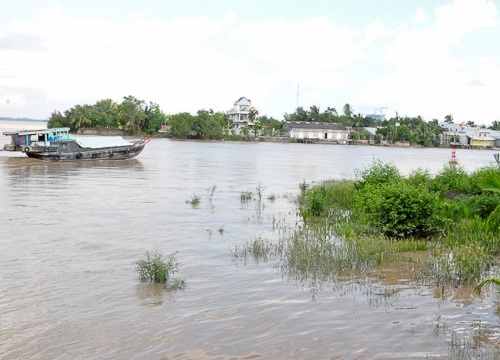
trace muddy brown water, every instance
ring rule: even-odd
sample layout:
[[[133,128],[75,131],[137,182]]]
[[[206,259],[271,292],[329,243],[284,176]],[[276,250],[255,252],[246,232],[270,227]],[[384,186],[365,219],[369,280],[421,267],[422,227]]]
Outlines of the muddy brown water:
[[[291,198],[299,192],[299,183],[354,177],[354,170],[368,166],[373,159],[394,162],[404,174],[420,166],[436,173],[451,158],[451,150],[291,144],[284,143],[194,142],[153,139],[135,160],[64,163],[47,163],[29,159],[19,154],[0,152],[0,358],[5,359],[122,359],[324,359],[387,359],[448,358],[452,332],[482,339],[485,349],[495,349],[500,341],[500,298],[494,290],[479,298],[464,291],[441,290],[416,284],[398,269],[387,269],[379,276],[363,279],[351,278],[313,288],[310,283],[286,278],[273,263],[233,261],[230,250],[258,237],[276,241],[279,236],[275,226],[292,229],[297,219]],[[159,285],[140,283],[132,264],[148,251],[156,248],[166,253],[178,252],[180,271],[176,276],[185,280],[188,286],[184,290],[169,292]],[[494,162],[493,151],[457,150],[457,158],[468,171]],[[262,190],[262,201],[240,202],[241,192],[252,191],[256,196],[258,187]],[[200,197],[200,206],[194,207],[187,202],[195,195]],[[211,200],[209,196],[214,185],[215,191]]]

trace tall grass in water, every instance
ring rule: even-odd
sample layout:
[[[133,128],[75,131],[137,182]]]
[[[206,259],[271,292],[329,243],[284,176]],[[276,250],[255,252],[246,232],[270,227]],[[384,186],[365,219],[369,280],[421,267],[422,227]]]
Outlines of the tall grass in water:
[[[178,263],[176,258],[177,252],[167,255],[163,254],[157,250],[152,251],[148,251],[143,258],[135,262],[136,270],[138,272],[140,281],[160,283],[170,283],[170,288],[175,289],[182,288],[185,284],[185,280],[174,279],[173,276],[178,270]]]
[[[281,239],[277,259],[283,271],[296,278],[325,278],[352,271],[365,271],[385,262],[397,261],[399,252],[418,251],[427,251],[427,258],[418,257],[418,262],[409,264],[414,274],[433,279],[435,284],[451,284],[457,286],[464,283],[476,283],[498,259],[500,252],[500,236],[498,228],[491,227],[487,220],[490,213],[497,207],[500,200],[498,193],[486,197],[481,187],[481,179],[500,174],[500,169],[481,169],[469,175],[460,168],[447,166],[434,177],[424,170],[418,169],[407,177],[401,176],[394,166],[375,162],[371,167],[358,172],[356,181],[328,181],[312,186],[304,182],[300,184],[300,194],[297,202],[299,218],[293,235]],[[271,253],[277,249],[268,244],[264,245],[261,239],[245,249],[253,249],[257,245]],[[241,250],[247,254],[259,254],[260,259],[264,257],[262,253]]]

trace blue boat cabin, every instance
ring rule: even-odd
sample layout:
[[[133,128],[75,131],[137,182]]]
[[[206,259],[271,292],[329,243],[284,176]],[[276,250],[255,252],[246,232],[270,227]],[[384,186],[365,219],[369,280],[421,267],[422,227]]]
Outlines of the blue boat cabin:
[[[6,132],[2,133],[7,136],[11,136],[11,143],[4,146],[4,150],[9,151],[23,151],[24,148],[31,145],[49,146],[51,141],[66,140],[70,140],[69,132],[70,128],[50,128],[52,129],[32,130],[23,130]]]

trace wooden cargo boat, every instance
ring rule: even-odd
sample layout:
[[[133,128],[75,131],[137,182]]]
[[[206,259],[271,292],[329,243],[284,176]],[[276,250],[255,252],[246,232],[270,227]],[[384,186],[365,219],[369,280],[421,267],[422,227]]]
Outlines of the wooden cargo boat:
[[[91,138],[81,138],[65,140],[59,140],[52,142],[47,146],[34,145],[25,147],[24,151],[28,157],[46,161],[69,161],[90,160],[111,159],[120,160],[133,158],[139,154],[144,148],[147,140],[140,140],[128,141],[120,137],[95,137]]]
[[[138,155],[144,148],[149,139],[128,141],[119,136],[103,136],[70,138],[69,133],[69,128],[53,128],[55,129],[33,130],[27,130],[8,132],[4,132],[4,135],[11,136],[11,144],[5,145],[4,150],[13,151],[23,151],[28,157],[46,161],[72,161],[87,160],[114,159],[119,160],[132,158]]]

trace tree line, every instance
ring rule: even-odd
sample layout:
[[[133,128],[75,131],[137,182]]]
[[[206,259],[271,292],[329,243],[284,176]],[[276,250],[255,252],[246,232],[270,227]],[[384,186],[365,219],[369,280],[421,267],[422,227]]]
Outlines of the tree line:
[[[295,121],[328,122],[339,123],[354,130],[350,135],[351,138],[357,140],[369,139],[370,133],[361,129],[365,127],[377,127],[375,138],[375,142],[408,142],[413,145],[420,145],[428,147],[439,145],[439,135],[443,132],[443,128],[439,124],[438,120],[425,121],[421,116],[411,117],[406,116],[402,117],[397,113],[391,119],[380,119],[360,114],[356,114],[353,108],[350,104],[345,104],[340,114],[335,108],[328,107],[326,111],[321,112],[318,106],[311,106],[308,111],[302,107],[298,107],[294,113],[290,114],[285,113],[284,117],[285,121]],[[493,121],[493,124],[488,128],[494,130],[500,130],[500,121]],[[444,123],[453,123],[453,116],[450,114],[445,116]],[[468,120],[467,125],[474,127],[478,126],[473,122]]]
[[[121,130],[129,134],[145,133],[152,134],[157,132],[162,125],[168,125],[169,129],[166,136],[182,139],[190,138],[219,140],[224,139],[249,139],[261,135],[284,135],[284,122],[265,115],[254,118],[255,126],[251,128],[247,125],[236,134],[232,123],[224,112],[216,112],[211,109],[207,110],[199,110],[195,115],[185,112],[167,116],[156,103],[140,100],[132,96],[125,96],[120,104],[110,99],[99,100],[93,105],[77,105],[63,112],[54,111],[49,118],[48,127],[69,127],[72,132],[87,128],[93,128],[98,130],[113,129]],[[352,129],[351,138],[355,140],[361,140],[370,138],[370,133],[362,128],[369,127],[377,127],[375,142],[395,142],[406,141],[413,145],[434,146],[439,145],[439,136],[443,131],[437,119],[426,121],[420,116],[412,117],[396,115],[389,119],[381,119],[354,113],[353,107],[349,104],[345,104],[340,114],[335,108],[328,107],[323,113],[318,106],[312,106],[307,110],[300,106],[292,114],[284,113],[284,121],[332,122],[342,124]],[[494,121],[489,129],[500,130],[500,121]],[[445,122],[452,123],[453,119],[452,115],[446,115]],[[473,122],[468,121],[468,125],[475,126]]]
[[[51,115],[47,125],[49,128],[60,127],[69,127],[72,132],[87,128],[102,129],[119,129],[130,134],[134,134],[142,132],[151,133],[156,132],[165,121],[166,116],[161,110],[159,105],[151,102],[147,103],[132,96],[126,96],[120,104],[110,99],[105,99],[97,101],[94,105],[77,105],[67,110],[63,113],[55,110]]]
[[[185,112],[172,115],[166,115],[157,104],[138,99],[132,96],[126,96],[120,104],[110,99],[99,100],[93,105],[77,105],[67,110],[63,113],[55,110],[51,115],[48,122],[48,128],[69,127],[71,132],[76,132],[81,129],[92,128],[97,130],[118,129],[130,134],[146,133],[151,134],[155,133],[164,125],[169,125],[167,136],[182,139],[192,138],[217,140],[235,138],[249,138],[257,135],[257,131],[263,134],[271,133],[271,128],[283,133],[283,123],[271,117],[265,116],[259,117],[254,128],[250,130],[248,126],[242,130],[242,135],[235,135],[233,125],[226,114],[222,112],[215,112],[211,110],[199,110],[195,115]]]

